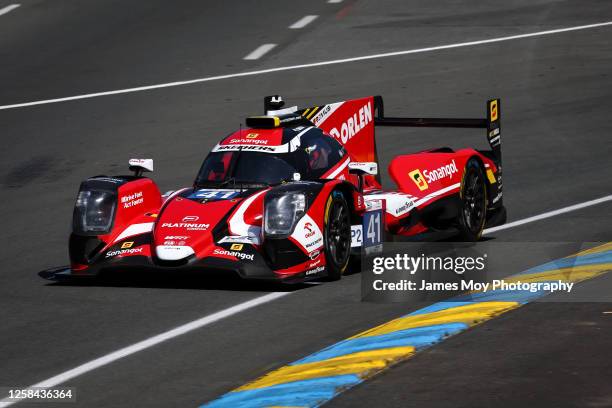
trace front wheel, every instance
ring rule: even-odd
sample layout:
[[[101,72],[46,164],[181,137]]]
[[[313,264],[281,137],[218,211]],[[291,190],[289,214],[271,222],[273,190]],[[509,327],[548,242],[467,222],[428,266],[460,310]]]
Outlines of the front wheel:
[[[350,220],[349,207],[344,197],[340,192],[334,191],[329,197],[325,206],[324,223],[325,224],[324,233],[325,254],[326,258],[328,277],[329,280],[338,280],[346,270],[349,262],[351,243],[351,225]]]
[[[486,220],[487,200],[487,194],[484,174],[481,165],[477,160],[471,159],[466,165],[461,188],[461,207],[458,221],[459,233],[459,238],[464,241],[478,241],[482,234]]]

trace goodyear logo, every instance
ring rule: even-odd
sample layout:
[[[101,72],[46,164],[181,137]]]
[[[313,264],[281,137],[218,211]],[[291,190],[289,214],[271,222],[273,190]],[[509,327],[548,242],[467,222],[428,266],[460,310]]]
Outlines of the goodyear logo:
[[[419,169],[416,169],[409,173],[409,176],[417,186],[421,192],[427,189],[428,189],[428,184],[423,175]]]
[[[498,120],[498,100],[492,100],[490,104],[490,120],[493,122]]]
[[[243,249],[243,244],[239,243],[235,243],[230,246],[230,250],[237,251],[239,251]]]

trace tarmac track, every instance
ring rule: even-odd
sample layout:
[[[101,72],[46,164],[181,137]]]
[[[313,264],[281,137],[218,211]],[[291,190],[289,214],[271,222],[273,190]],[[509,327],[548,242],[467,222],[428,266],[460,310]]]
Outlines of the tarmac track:
[[[384,95],[387,114],[418,116],[481,116],[486,98],[501,96],[503,105],[504,198],[511,221],[611,194],[612,27],[602,27],[541,37],[215,81],[185,86],[1,111],[0,185],[4,238],[0,255],[0,385],[24,387],[179,325],[273,291],[290,290],[290,295],[235,315],[70,380],[66,385],[78,388],[78,406],[192,406],[214,398],[274,368],[358,332],[410,311],[406,305],[360,303],[360,275],[348,275],[340,282],[292,288],[180,279],[123,279],[86,286],[51,286],[37,276],[37,271],[66,263],[71,209],[80,180],[90,175],[124,173],[129,157],[155,157],[155,179],[163,190],[189,185],[209,148],[251,114],[260,114],[263,95],[280,93],[291,103],[302,105],[376,94]],[[611,21],[612,7],[608,1],[529,1],[462,3],[450,1],[347,1],[337,4],[266,1],[182,2],[53,1],[33,0],[0,17],[0,105],[266,68],[432,46]],[[449,399],[457,406],[519,405],[612,406],[610,342],[612,304],[551,303],[529,305],[441,344],[331,402],[331,406],[446,406]],[[612,242],[612,202],[490,234],[498,241]],[[377,136],[383,167],[394,154],[436,146],[485,146],[484,135],[474,131],[382,129]],[[265,42],[279,44],[256,61],[245,61],[243,57]],[[299,31],[286,28],[306,14],[320,17]],[[600,278],[597,284],[611,286],[610,278]],[[532,399],[519,399],[522,391]]]

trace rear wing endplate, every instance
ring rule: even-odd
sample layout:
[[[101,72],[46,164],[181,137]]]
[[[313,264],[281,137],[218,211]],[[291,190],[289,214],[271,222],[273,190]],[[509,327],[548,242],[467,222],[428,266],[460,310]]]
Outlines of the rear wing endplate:
[[[496,159],[501,163],[501,132],[500,119],[501,115],[500,102],[499,98],[487,100],[486,111],[486,118],[481,119],[467,118],[420,118],[386,117],[384,114],[384,106],[382,96],[374,96],[375,117],[374,122],[376,126],[415,127],[433,127],[456,128],[484,128],[487,132],[487,139]]]

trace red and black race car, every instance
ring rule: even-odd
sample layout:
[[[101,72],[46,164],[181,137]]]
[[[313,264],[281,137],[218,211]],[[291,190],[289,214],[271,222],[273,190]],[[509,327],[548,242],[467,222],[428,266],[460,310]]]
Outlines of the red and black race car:
[[[130,159],[131,176],[98,176],[82,181],[74,209],[73,228],[69,243],[71,267],[46,273],[46,278],[95,275],[104,270],[134,267],[171,270],[226,271],[248,279],[268,279],[292,282],[322,278],[339,279],[346,270],[351,256],[359,256],[363,248],[379,245],[385,235],[411,236],[434,230],[455,229],[462,240],[478,241],[484,228],[505,222],[502,191],[499,99],[487,101],[487,116],[483,119],[395,118],[384,116],[382,97],[367,97],[303,109],[285,108],[280,96],[265,97],[265,115],[246,118],[247,128],[236,131],[219,142],[205,159],[192,185],[162,196],[154,181],[141,175],[154,169],[151,159]],[[376,126],[457,127],[484,128],[492,150],[438,148],[394,157],[387,170],[398,188],[388,191],[381,188],[375,137]]]

